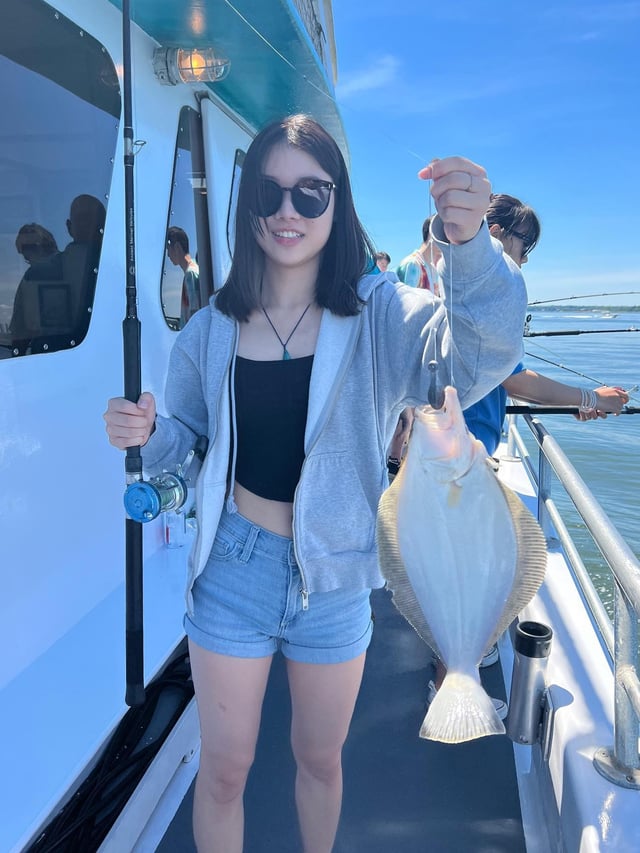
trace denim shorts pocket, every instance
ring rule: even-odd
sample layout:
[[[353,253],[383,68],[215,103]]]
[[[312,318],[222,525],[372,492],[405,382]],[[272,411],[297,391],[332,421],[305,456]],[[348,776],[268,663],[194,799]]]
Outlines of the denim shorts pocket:
[[[210,557],[220,561],[229,560],[241,554],[243,544],[237,540],[235,536],[222,528],[218,528],[210,553]]]

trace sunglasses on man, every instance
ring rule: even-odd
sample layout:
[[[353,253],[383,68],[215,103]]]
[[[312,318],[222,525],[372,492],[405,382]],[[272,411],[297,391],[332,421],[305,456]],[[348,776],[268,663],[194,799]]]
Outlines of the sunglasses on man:
[[[331,198],[331,193],[336,187],[332,182],[313,178],[304,178],[300,180],[292,187],[282,187],[271,179],[262,177],[259,181],[256,190],[252,207],[254,213],[261,218],[266,218],[273,215],[280,209],[285,192],[289,192],[292,204],[297,213],[304,218],[313,219],[320,217],[327,209]]]

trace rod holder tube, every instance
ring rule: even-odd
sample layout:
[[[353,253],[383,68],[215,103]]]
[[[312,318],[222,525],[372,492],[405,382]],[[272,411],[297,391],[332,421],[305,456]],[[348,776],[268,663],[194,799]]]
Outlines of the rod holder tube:
[[[524,621],[515,626],[514,657],[508,715],[506,726],[507,735],[514,742],[520,744],[533,744],[539,740],[546,686],[546,669],[551,647],[552,629],[540,622]]]

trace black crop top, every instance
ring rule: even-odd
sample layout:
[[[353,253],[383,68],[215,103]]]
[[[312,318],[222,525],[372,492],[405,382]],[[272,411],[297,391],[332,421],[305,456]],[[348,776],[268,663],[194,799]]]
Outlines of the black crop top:
[[[235,366],[235,394],[237,437],[237,452],[235,478],[243,487],[263,498],[292,503],[304,459],[304,439],[313,355],[301,358],[273,361],[255,361],[237,356]]]

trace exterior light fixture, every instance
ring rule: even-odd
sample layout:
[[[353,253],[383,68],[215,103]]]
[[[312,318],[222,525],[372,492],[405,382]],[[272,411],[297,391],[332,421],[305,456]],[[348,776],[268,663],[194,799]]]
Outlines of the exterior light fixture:
[[[203,48],[183,49],[175,48],[158,48],[154,51],[153,60],[154,73],[159,81],[165,85],[176,85],[180,83],[196,83],[217,82],[226,77],[230,68],[230,61],[216,55],[213,48]]]

